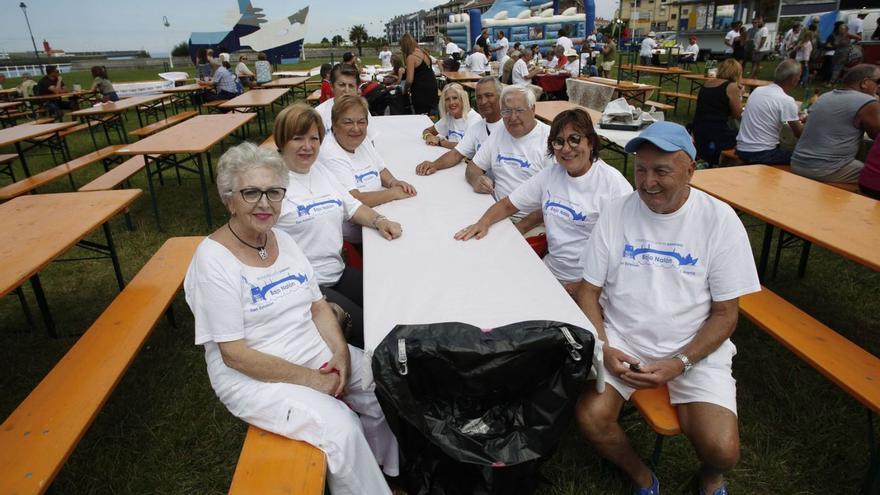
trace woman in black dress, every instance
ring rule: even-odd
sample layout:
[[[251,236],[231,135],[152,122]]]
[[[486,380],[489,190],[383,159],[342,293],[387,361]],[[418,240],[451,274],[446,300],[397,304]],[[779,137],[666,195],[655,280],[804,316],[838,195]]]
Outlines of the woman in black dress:
[[[696,110],[692,126],[698,156],[711,165],[718,164],[721,150],[735,148],[738,130],[730,125],[731,119],[739,119],[743,111],[742,100],[742,90],[740,83],[742,76],[742,66],[735,59],[727,59],[719,65],[716,77],[708,80],[700,90],[697,97]]]
[[[435,111],[439,100],[436,77],[431,66],[431,56],[417,45],[416,40],[407,32],[400,40],[400,45],[404,56],[406,68],[406,83],[404,91],[409,93],[414,114],[427,114]]]

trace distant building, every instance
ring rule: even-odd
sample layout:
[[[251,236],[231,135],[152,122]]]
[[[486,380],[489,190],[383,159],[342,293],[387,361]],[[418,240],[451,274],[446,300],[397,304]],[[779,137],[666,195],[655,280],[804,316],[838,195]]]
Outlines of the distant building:
[[[424,41],[426,36],[426,19],[428,16],[428,12],[424,10],[408,14],[400,15],[393,18],[385,25],[385,32],[387,40],[391,43],[397,43],[404,34],[409,33],[419,41]]]

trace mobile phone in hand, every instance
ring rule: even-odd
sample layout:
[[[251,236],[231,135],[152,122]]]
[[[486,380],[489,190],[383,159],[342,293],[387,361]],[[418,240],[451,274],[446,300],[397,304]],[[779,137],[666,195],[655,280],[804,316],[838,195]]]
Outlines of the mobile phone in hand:
[[[632,371],[638,373],[643,373],[643,372],[640,367],[640,363],[633,363],[629,364],[629,366],[630,371]]]

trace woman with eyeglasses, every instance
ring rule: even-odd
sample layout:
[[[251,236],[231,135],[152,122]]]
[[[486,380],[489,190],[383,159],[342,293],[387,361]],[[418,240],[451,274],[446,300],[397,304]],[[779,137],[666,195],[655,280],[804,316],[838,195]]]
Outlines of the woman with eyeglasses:
[[[416,196],[416,189],[407,182],[397,180],[386,167],[383,160],[367,137],[369,108],[366,99],[356,95],[345,95],[337,98],[331,112],[331,132],[322,143],[318,160],[319,165],[326,168],[355,198],[366,206],[373,207],[392,201]],[[344,228],[344,239],[354,244],[361,244],[361,226],[347,221]]]
[[[295,241],[286,233],[275,228],[289,179],[287,166],[277,153],[246,142],[225,152],[218,163],[217,187],[230,216],[229,221],[199,244],[184,281],[187,302],[195,316],[195,344],[204,346],[209,379],[217,396],[233,415],[257,427],[313,445],[326,453],[330,487],[332,494],[391,493],[379,465],[390,475],[398,475],[398,445],[386,422],[371,385],[364,379],[363,352],[346,344],[336,318],[321,293],[313,268]]]
[[[277,228],[289,234],[297,243],[313,266],[320,289],[330,302],[338,304],[350,317],[350,327],[343,329],[350,344],[363,349],[363,276],[361,271],[345,264],[341,253],[343,242],[343,225],[347,220],[356,225],[375,229],[387,240],[398,238],[402,231],[401,226],[376,212],[353,197],[325,167],[313,166],[319,155],[321,144],[325,137],[325,127],[318,112],[302,102],[283,109],[275,119],[274,138],[289,172],[289,180],[278,221]]]
[[[490,207],[476,223],[462,229],[455,234],[457,240],[481,239],[488,234],[490,226],[520,211],[527,212],[542,210],[549,252],[544,258],[545,264],[570,295],[574,296],[582,282],[581,254],[584,243],[589,237],[602,209],[607,201],[632,193],[633,189],[620,172],[598,157],[599,147],[598,138],[589,114],[581,109],[563,111],[552,122],[547,141],[547,154],[555,159],[554,165],[545,168],[522,184],[507,196]]]

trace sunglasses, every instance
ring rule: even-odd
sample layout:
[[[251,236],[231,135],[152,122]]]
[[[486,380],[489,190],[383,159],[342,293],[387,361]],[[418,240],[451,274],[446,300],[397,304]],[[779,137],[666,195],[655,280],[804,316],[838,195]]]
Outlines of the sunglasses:
[[[556,150],[561,150],[564,146],[567,142],[572,149],[578,147],[584,138],[577,134],[571,134],[566,138],[558,137],[554,138],[551,142],[551,146]]]

